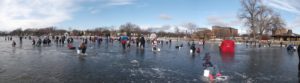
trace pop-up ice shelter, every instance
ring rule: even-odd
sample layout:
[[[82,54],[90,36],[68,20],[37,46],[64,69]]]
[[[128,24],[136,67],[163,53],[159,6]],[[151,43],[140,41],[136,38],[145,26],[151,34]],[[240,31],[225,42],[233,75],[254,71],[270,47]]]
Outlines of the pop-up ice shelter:
[[[234,53],[235,49],[235,42],[232,40],[223,40],[220,46],[220,52],[225,53],[223,52],[230,53]]]

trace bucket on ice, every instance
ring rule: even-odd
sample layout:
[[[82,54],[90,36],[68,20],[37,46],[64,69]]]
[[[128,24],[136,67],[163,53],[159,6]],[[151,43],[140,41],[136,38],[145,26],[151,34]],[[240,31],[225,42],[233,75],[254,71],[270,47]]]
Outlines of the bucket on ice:
[[[209,77],[210,70],[206,69],[205,68],[203,76],[205,77]]]

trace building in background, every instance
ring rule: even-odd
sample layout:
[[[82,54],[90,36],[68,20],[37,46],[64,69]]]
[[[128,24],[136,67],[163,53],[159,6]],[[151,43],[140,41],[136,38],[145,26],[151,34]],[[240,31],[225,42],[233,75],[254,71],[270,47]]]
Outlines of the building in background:
[[[274,36],[275,35],[286,35],[288,31],[286,28],[279,28],[279,29],[272,31],[272,35]]]
[[[300,35],[298,34],[293,33],[293,31],[289,29],[289,30],[285,28],[281,28],[275,31],[273,31],[272,36],[274,40],[287,41],[300,41]]]
[[[237,37],[238,35],[238,29],[237,29],[230,27],[215,26],[212,26],[212,32],[214,37],[217,38],[222,38],[222,39],[230,37]]]
[[[193,34],[192,33],[192,38],[197,39],[208,39],[212,38],[212,34],[213,34],[211,30],[207,28],[196,28]]]

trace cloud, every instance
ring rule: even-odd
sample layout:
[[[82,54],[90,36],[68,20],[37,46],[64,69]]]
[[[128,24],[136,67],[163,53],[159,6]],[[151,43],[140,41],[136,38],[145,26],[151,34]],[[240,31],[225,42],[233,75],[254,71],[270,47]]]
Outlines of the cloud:
[[[136,0],[77,0],[76,2],[80,4],[84,3],[85,4],[91,4],[91,7],[84,8],[83,6],[83,9],[88,10],[90,14],[96,14],[100,12],[106,10],[104,9],[108,9],[112,7],[121,6],[126,6],[135,4]]]
[[[92,14],[96,14],[102,11],[94,7],[90,7],[89,9],[88,7],[88,11]]]
[[[99,10],[91,10],[90,12],[91,14],[95,14],[99,12]]]
[[[241,34],[243,34],[247,33],[247,27],[244,26],[244,22],[246,21],[242,20],[241,20],[236,17],[232,16],[211,16],[207,17],[207,22],[209,26],[220,26],[231,27],[235,28],[239,30],[238,32]]]
[[[72,13],[74,8],[74,4],[72,0],[1,0],[0,3],[0,28],[3,30],[11,30],[22,27],[23,29],[28,28],[37,28],[50,26],[63,22],[67,20],[72,19],[72,17],[71,13]]]
[[[128,5],[133,4],[135,0],[108,0],[107,6],[108,5]]]
[[[220,16],[209,16],[206,18],[209,25],[213,26],[217,25],[215,26],[231,26],[229,27],[237,26],[241,26],[243,22],[242,22],[238,19],[236,17],[222,16],[224,17]]]
[[[287,22],[287,27],[285,28],[292,29],[295,31],[293,32],[300,33],[300,27],[299,29],[300,25],[300,16],[296,17],[292,22],[288,23]]]
[[[140,27],[144,30],[147,30],[151,32],[157,32],[161,31],[168,32],[175,32],[176,30],[176,28],[178,28],[180,32],[185,32],[187,29],[188,31],[188,29],[182,26],[176,25],[169,25],[155,26],[144,25]]]
[[[289,23],[287,23],[287,28],[289,29],[293,29],[296,33],[300,33],[299,31],[300,31],[300,5],[299,6],[300,2],[299,0],[263,0],[264,2],[267,6],[281,10],[292,13],[292,14],[296,14],[296,17]]]
[[[50,26],[54,26],[58,24],[72,19],[72,18],[73,13],[79,8],[81,7],[84,8],[80,10],[88,10],[90,14],[95,14],[100,12],[105,8],[113,6],[129,5],[134,4],[135,0],[0,0],[0,26],[1,30],[9,31],[12,30],[19,28],[25,29],[28,28],[41,28]],[[93,5],[92,7],[88,8],[82,7],[83,2],[84,3],[99,3],[100,6],[97,6]]]
[[[171,20],[173,18],[169,15],[165,14],[160,14],[159,17],[160,19],[165,20]]]
[[[156,32],[163,31],[167,31],[171,29],[173,27],[169,25],[162,25],[164,26],[156,27],[151,27],[151,31]]]
[[[286,11],[294,13],[300,14],[300,4],[299,6],[300,2],[299,0],[263,0],[266,5],[272,7]]]
[[[207,20],[208,24],[212,25],[223,26],[227,26],[229,25],[222,20],[224,19],[214,16],[210,16],[206,18],[208,19]]]

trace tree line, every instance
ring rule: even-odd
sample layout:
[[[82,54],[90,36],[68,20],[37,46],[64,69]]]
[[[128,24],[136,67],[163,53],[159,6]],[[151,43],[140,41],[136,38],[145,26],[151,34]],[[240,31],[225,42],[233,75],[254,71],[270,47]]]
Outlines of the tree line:
[[[0,32],[0,35],[5,36],[9,35],[12,36],[36,36],[55,35],[65,35],[66,33],[73,36],[117,36],[121,34],[119,33],[126,32],[128,36],[143,36],[141,35],[147,36],[151,34],[151,33],[155,33],[160,37],[183,37],[187,35],[184,31],[180,31],[179,29],[174,32],[156,31],[152,30],[156,28],[141,29],[140,26],[137,25],[132,23],[125,23],[127,24],[119,25],[121,26],[117,28],[113,27],[95,27],[97,28],[83,30],[73,29],[65,30],[67,29],[60,29],[56,27],[35,28],[29,28],[22,30],[24,29],[20,28],[13,30],[9,32]]]
[[[280,29],[282,28],[286,28],[286,24],[279,13],[268,7],[261,1],[263,0],[241,0],[242,9],[240,10],[239,14],[239,18],[243,20],[246,23],[244,23],[248,28],[249,33],[250,31],[250,36],[254,38],[255,39],[259,39],[264,35],[269,33],[270,32],[274,33]]]

